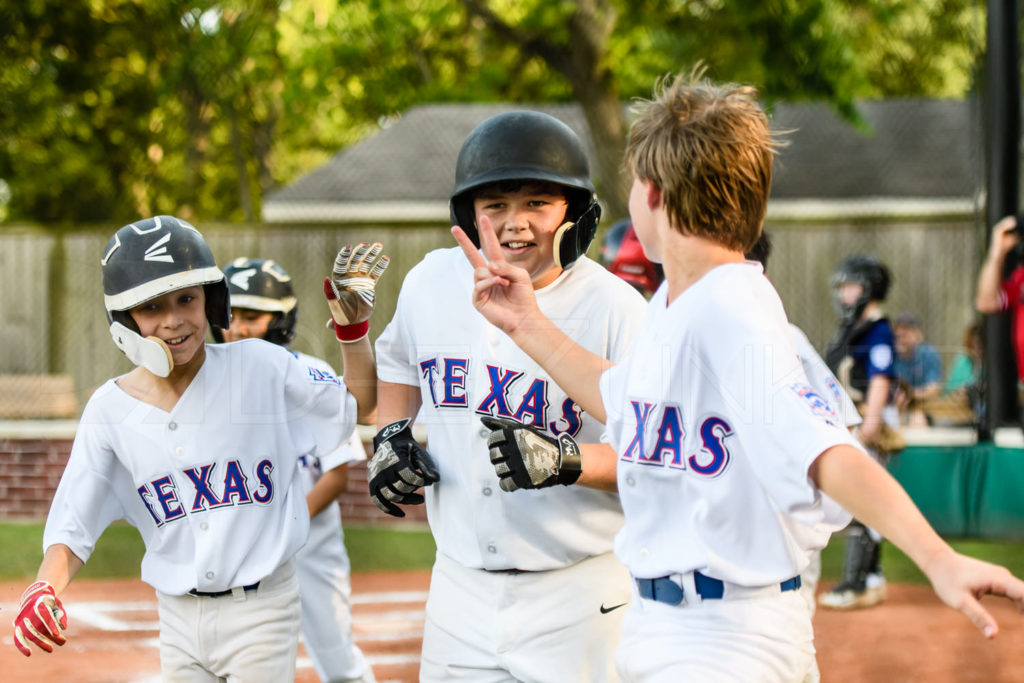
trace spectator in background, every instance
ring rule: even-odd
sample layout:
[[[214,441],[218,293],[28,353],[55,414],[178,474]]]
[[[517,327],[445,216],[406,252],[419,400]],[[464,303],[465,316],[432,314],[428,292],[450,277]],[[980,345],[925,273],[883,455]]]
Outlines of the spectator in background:
[[[1018,258],[1015,267],[1005,274],[1007,257],[1020,244],[1021,236],[1016,216],[1005,216],[993,227],[988,251],[978,275],[976,306],[977,311],[984,314],[1010,313],[1014,356],[1017,368],[1019,405],[1023,406],[1024,370],[1024,317],[1020,312],[1024,304],[1024,262]]]
[[[942,390],[942,366],[940,357],[934,346],[924,342],[924,332],[918,319],[912,313],[902,313],[896,317],[894,324],[895,346],[896,355],[893,368],[897,380],[896,403],[900,410],[902,422],[912,426],[928,426],[928,421],[922,404],[939,396]]]
[[[927,416],[929,424],[940,426],[974,426],[979,422],[983,413],[983,392],[981,388],[983,349],[980,323],[974,323],[967,328],[964,339],[963,348],[953,359],[941,396],[925,403],[922,407]]]
[[[974,323],[966,330],[962,350],[955,356],[951,365],[948,377],[943,388],[943,395],[950,395],[965,394],[972,389],[976,389],[980,382],[981,368],[983,357],[983,348],[980,323]]]

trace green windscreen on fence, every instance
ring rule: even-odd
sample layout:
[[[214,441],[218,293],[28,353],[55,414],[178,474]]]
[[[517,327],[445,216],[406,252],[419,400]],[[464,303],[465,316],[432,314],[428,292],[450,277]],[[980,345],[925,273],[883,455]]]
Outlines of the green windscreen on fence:
[[[887,468],[905,489],[934,528],[943,536],[1014,539],[1024,539],[1024,449],[998,447],[989,442],[970,446],[910,446],[888,463]]]

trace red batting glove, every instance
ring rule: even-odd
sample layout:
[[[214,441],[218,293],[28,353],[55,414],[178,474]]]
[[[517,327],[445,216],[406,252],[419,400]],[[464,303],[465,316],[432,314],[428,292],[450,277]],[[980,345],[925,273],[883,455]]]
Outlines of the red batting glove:
[[[61,602],[56,596],[54,587],[46,581],[36,581],[22,595],[19,614],[13,622],[15,647],[26,656],[31,656],[30,642],[46,652],[53,652],[53,645],[63,645],[67,640],[62,634],[67,626],[67,617]]]

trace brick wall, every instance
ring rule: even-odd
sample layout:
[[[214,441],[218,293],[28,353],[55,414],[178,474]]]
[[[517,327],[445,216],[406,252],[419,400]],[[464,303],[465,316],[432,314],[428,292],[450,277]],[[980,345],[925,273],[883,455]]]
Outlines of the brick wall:
[[[71,447],[71,439],[6,439],[0,439],[0,519],[42,519],[46,516],[55,490],[65,466]]]
[[[54,493],[70,453],[74,430],[73,425],[58,425],[53,422],[35,430],[32,424],[24,424],[17,428],[0,428],[0,519],[45,520]],[[366,462],[351,464],[348,488],[339,498],[344,523],[355,525],[379,524],[390,525],[426,524],[424,506],[406,506],[406,518],[396,518],[382,512],[372,503],[367,492],[367,477]],[[38,433],[51,433],[43,437]]]

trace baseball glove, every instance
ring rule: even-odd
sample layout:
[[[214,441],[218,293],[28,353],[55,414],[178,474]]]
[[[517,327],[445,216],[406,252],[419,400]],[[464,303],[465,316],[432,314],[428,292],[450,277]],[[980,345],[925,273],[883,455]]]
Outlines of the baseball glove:
[[[437,468],[428,452],[413,439],[409,418],[387,424],[373,439],[374,453],[368,465],[369,494],[377,507],[388,514],[403,518],[406,514],[396,504],[423,504],[424,495],[413,492],[418,488],[430,485],[439,480]]]
[[[14,644],[19,651],[26,656],[31,656],[30,642],[46,652],[53,652],[53,645],[62,645],[67,641],[62,632],[67,628],[67,617],[61,602],[56,596],[54,587],[46,581],[37,581],[27,588],[21,597],[20,610],[13,623],[14,629]]]
[[[485,416],[481,418],[482,423],[492,431],[488,438],[490,459],[499,477],[500,488],[505,491],[546,488],[557,484],[568,485],[574,484],[581,475],[582,467],[580,447],[570,435],[563,433],[554,438],[533,427],[510,419]]]

